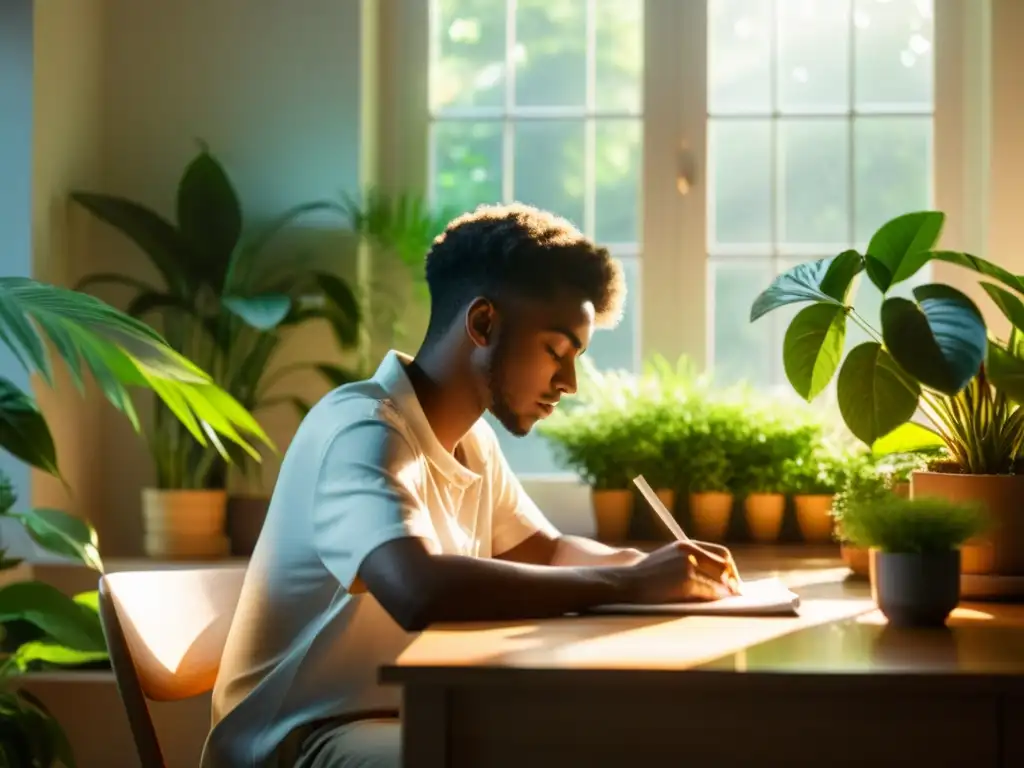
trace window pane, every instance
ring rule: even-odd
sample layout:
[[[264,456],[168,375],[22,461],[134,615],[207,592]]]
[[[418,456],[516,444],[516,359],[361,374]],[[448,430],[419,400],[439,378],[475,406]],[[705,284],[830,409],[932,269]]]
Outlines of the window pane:
[[[772,322],[769,315],[753,323],[749,321],[751,305],[758,294],[769,285],[774,275],[767,259],[764,264],[740,263],[725,258],[711,261],[713,324],[712,356],[715,380],[723,384],[745,380],[763,382],[769,378],[771,361],[776,356],[772,344]]]
[[[516,80],[515,95],[516,104],[522,106],[583,106],[586,101],[586,19],[587,3],[579,0],[519,0],[516,4],[516,43],[513,53]],[[505,5],[494,1],[493,5]]]
[[[436,122],[432,128],[433,200],[439,208],[451,206],[461,211],[470,210],[479,204],[501,202],[502,193],[502,125],[496,122],[459,122]]]
[[[636,258],[621,259],[626,280],[627,296],[623,318],[615,329],[607,330],[596,330],[589,349],[586,354],[591,357],[599,369],[624,369],[631,370],[635,368],[636,343],[638,330],[641,295],[639,264]]]
[[[780,111],[805,111],[809,110],[848,111],[850,98],[849,56],[850,38],[850,0],[780,0],[778,6],[779,22],[778,98]]]
[[[641,193],[640,180],[642,161],[641,124],[639,120],[597,120],[595,128],[595,227],[596,239],[602,243],[639,243],[639,220]]]
[[[594,5],[596,34],[595,89],[596,107],[600,110],[623,110],[638,111],[641,105],[643,57],[642,39],[643,29],[642,0],[595,0]]]
[[[764,0],[708,0],[709,26],[709,88],[708,97],[709,111],[713,114],[725,112],[764,112],[772,109],[771,96],[771,68],[772,3]]]
[[[875,230],[889,219],[906,212],[928,208],[932,203],[932,120],[930,116],[916,117],[873,117],[857,118],[854,126],[856,181],[856,239],[859,244],[866,244]]]
[[[780,146],[779,157],[781,180],[779,208],[780,227],[779,238],[782,243],[846,244],[849,240],[849,121],[845,118],[827,118],[801,119],[791,118],[779,121],[778,129]]]
[[[514,198],[518,201],[549,210],[568,219],[581,229],[584,225],[584,120],[556,120],[519,121],[515,126],[514,155],[515,159]]]
[[[890,109],[908,108],[931,109],[933,101],[934,59],[932,50],[934,39],[933,0],[855,0],[854,21],[856,32],[856,104],[860,109],[884,107]]]
[[[490,0],[434,0],[431,12],[434,25],[434,62],[430,74],[430,92],[431,106],[435,111],[448,107],[482,106],[495,107],[504,104],[506,15],[504,3]]]
[[[770,243],[772,239],[771,215],[772,199],[771,138],[771,124],[769,120],[747,119],[716,119],[710,121],[708,138],[710,163],[709,233],[712,244],[733,244]]]

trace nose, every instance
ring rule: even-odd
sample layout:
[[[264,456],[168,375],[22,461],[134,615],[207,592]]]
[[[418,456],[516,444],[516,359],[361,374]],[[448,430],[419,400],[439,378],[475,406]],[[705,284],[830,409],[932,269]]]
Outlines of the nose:
[[[574,395],[577,391],[577,377],[575,363],[570,360],[560,367],[558,374],[555,381],[556,387],[561,394]]]

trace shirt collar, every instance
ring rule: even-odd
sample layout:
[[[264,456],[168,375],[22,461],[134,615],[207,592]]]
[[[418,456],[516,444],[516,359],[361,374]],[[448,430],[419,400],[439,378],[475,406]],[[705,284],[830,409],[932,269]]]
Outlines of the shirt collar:
[[[410,356],[392,349],[385,356],[374,375],[374,381],[386,392],[405,420],[427,458],[448,480],[459,487],[466,487],[479,479],[480,475],[464,466],[455,456],[441,445],[422,408],[405,368],[413,360]]]

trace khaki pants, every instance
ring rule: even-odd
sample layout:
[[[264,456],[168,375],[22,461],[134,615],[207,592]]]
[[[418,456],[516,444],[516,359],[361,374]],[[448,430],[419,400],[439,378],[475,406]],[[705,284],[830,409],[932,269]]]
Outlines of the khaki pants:
[[[401,768],[401,731],[400,720],[393,718],[375,718],[355,721],[340,725],[328,724],[317,729],[303,742],[295,768]]]

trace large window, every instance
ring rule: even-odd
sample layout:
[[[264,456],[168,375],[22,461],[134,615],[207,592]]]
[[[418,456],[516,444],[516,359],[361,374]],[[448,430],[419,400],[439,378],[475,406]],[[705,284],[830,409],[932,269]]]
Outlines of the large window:
[[[429,17],[428,112],[427,188],[434,202],[467,210],[482,202],[518,200],[548,208],[572,220],[623,259],[629,283],[628,314],[617,331],[597,334],[592,353],[598,366],[636,368],[647,353],[687,351],[694,338],[708,340],[692,353],[725,382],[746,378],[771,385],[784,383],[780,342],[787,318],[782,312],[751,325],[747,320],[752,299],[779,272],[797,262],[864,246],[872,231],[891,215],[931,206],[934,95],[933,0],[488,0],[431,0]],[[541,437],[513,438],[498,430],[512,466],[522,474],[558,471]],[[677,168],[679,142],[698,148],[692,185],[664,184],[664,168]],[[857,299],[869,317],[878,310]]]
[[[746,312],[757,293],[779,272],[807,259],[833,255],[847,248],[863,249],[877,227],[895,215],[932,206],[933,38],[932,0],[708,0],[708,147],[707,244],[713,290],[712,349],[716,374],[723,380],[747,379],[782,383],[781,342],[785,327],[797,308],[750,325]],[[857,306],[873,319],[879,310],[876,293],[868,285]],[[851,344],[865,340],[851,331]]]

